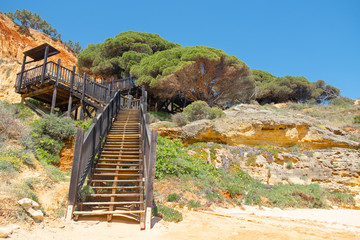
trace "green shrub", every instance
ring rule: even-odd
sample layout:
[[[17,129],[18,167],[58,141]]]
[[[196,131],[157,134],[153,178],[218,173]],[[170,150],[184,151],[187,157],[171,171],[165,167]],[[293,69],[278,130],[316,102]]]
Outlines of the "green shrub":
[[[215,107],[213,107],[209,109],[208,112],[208,118],[211,119],[220,118],[224,116],[225,114],[222,110],[222,109]]]
[[[188,118],[186,114],[184,113],[177,113],[172,116],[172,120],[176,125],[181,127],[182,126],[186,125],[188,122]]]
[[[86,133],[90,127],[92,123],[92,119],[86,121],[80,120],[76,121],[76,127],[81,128],[85,130]]]
[[[180,198],[180,196],[178,194],[174,193],[170,194],[167,196],[167,201],[170,202],[174,202],[179,200]]]
[[[74,121],[70,118],[60,118],[53,115],[47,115],[44,117],[36,121],[32,124],[34,132],[39,134],[42,135],[47,135],[55,139],[64,141],[62,140],[70,139],[75,136],[76,132],[76,125]]]
[[[178,211],[172,208],[162,205],[159,204],[155,206],[154,213],[155,216],[162,217],[164,221],[171,222],[179,222],[183,220],[183,218],[182,214]]]
[[[29,165],[33,165],[34,164],[29,153],[26,150],[22,149],[18,149],[12,150],[14,149],[10,150],[0,150],[0,171],[5,171],[13,169],[16,170],[20,169],[20,168],[24,163]]]
[[[342,96],[331,100],[330,103],[332,105],[333,105],[341,107],[348,107],[354,104],[354,101],[351,99],[347,97],[342,97]]]
[[[190,208],[198,208],[202,207],[201,203],[198,201],[191,200],[188,202],[188,206],[187,204],[188,208],[192,209]]]
[[[183,111],[187,116],[188,120],[192,122],[193,121],[204,119],[214,119],[218,117],[221,117],[225,115],[221,109],[216,107],[210,108],[206,102],[202,101],[196,101],[185,107]]]
[[[344,204],[349,204],[353,205],[355,204],[355,200],[353,196],[351,194],[335,191],[337,192],[330,192],[326,194],[326,197],[332,202],[339,205]]]
[[[286,161],[286,168],[289,169],[293,169],[293,165],[292,161],[288,161],[287,163]]]
[[[353,119],[354,123],[356,123],[360,124],[360,115],[357,115],[356,117],[355,115]]]
[[[65,174],[58,168],[50,164],[44,163],[46,162],[41,162],[47,174],[52,181],[57,182],[64,181],[65,179]]]

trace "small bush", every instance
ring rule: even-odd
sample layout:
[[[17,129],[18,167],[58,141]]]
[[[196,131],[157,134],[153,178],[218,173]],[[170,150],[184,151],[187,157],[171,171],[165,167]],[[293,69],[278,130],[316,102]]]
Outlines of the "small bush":
[[[354,122],[355,123],[360,124],[360,115],[356,115],[358,116],[354,116],[353,120]]]
[[[22,149],[16,149],[14,150],[0,150],[0,171],[5,171],[13,169],[14,170],[18,170],[24,163],[29,165],[33,165],[33,161],[32,161],[31,157],[27,151]]]
[[[188,202],[188,206],[187,204],[188,208],[192,209],[190,208],[198,208],[202,207],[201,203],[198,201],[191,200]]]
[[[170,194],[167,196],[167,201],[170,202],[174,202],[179,200],[180,198],[180,196],[178,194],[174,193]]]
[[[177,113],[172,116],[172,120],[176,125],[181,127],[182,126],[186,125],[188,122],[188,118],[186,114],[184,113]]]
[[[348,205],[348,204],[353,205],[355,204],[355,200],[353,196],[351,194],[340,192],[331,192],[327,193],[326,197],[332,202],[339,205],[345,204]]]
[[[47,135],[58,140],[62,140],[70,139],[75,136],[76,132],[76,125],[74,121],[70,118],[59,118],[53,115],[48,115],[43,118],[34,122],[33,127],[35,132],[42,135]]]
[[[347,97],[338,97],[336,98],[331,100],[330,103],[332,105],[338,106],[341,107],[348,107],[354,104],[354,101],[351,99]]]
[[[216,107],[210,108],[206,102],[202,101],[196,101],[185,107],[183,111],[187,116],[188,120],[192,122],[193,121],[204,119],[215,119],[215,118],[224,116],[224,115],[223,111],[219,108]]]
[[[76,126],[79,128],[81,128],[85,130],[86,133],[90,127],[92,123],[92,120],[91,119],[87,121],[84,121],[80,120],[76,121]]]
[[[287,163],[286,161],[286,168],[289,169],[293,169],[293,165],[292,161],[288,161]]]
[[[57,182],[64,181],[65,179],[65,174],[58,168],[50,164],[49,164],[42,162],[42,166],[43,166],[47,174],[52,181]]]
[[[156,215],[154,216],[162,217],[164,221],[171,222],[179,222],[183,220],[183,218],[182,214],[178,211],[172,208],[162,205],[158,204],[157,206],[156,204],[156,211],[155,209]]]

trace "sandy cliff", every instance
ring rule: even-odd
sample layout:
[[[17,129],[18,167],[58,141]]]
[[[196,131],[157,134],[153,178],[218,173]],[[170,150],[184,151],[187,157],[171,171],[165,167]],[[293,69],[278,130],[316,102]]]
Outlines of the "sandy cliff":
[[[19,95],[14,92],[14,87],[16,75],[20,70],[23,57],[23,52],[44,43],[48,43],[60,51],[60,54],[50,57],[49,60],[56,61],[60,57],[62,65],[68,68],[72,68],[72,66],[76,65],[76,54],[68,48],[66,44],[62,42],[52,38],[45,34],[33,29],[30,29],[30,35],[22,34],[18,26],[15,25],[12,20],[2,13],[0,11],[0,100],[3,100],[11,102],[16,102],[20,101]],[[42,63],[38,62],[28,66],[30,67],[38,64]]]

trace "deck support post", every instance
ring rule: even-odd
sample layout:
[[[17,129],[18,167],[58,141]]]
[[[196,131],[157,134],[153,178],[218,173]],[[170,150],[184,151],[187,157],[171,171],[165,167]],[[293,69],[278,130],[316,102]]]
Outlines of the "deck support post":
[[[25,54],[23,58],[23,62],[22,64],[20,78],[19,80],[17,92],[20,93],[22,85],[23,76],[25,68],[26,62],[26,56]]]
[[[73,65],[73,69],[71,73],[70,88],[69,100],[68,107],[67,116],[69,117],[71,116],[72,102],[73,88],[75,75],[75,71],[76,67],[74,66]]]
[[[61,59],[58,59],[58,65],[56,81],[53,93],[51,108],[51,114],[54,114],[54,109],[56,104],[57,90],[60,76],[61,68]]]
[[[83,84],[82,89],[81,104],[80,119],[80,120],[84,120],[85,114],[85,104],[84,100],[85,98],[86,82],[86,73],[84,73]]]
[[[41,75],[41,87],[43,86],[45,74],[46,72],[46,67],[47,59],[49,51],[49,45],[47,45],[45,49],[44,57],[44,61]]]

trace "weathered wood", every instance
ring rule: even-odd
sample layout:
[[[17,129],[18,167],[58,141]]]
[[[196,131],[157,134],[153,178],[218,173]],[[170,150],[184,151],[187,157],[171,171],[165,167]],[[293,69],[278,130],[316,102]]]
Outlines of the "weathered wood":
[[[84,137],[84,129],[78,129],[77,131],[75,147],[74,154],[70,183],[68,201],[68,211],[66,214],[67,215],[66,219],[72,218],[68,216],[72,216],[72,212],[68,212],[70,211],[73,210],[73,206],[75,206],[78,192],[78,186],[80,171],[81,162],[82,148]]]
[[[157,131],[156,130],[152,130],[151,134],[150,153],[150,162],[148,171],[149,171],[148,179],[146,189],[146,209],[151,208],[152,208],[153,198],[153,187],[155,172],[156,152],[157,135]],[[146,216],[147,220],[149,218],[151,223],[151,213],[150,216]],[[147,226],[145,227],[149,228],[152,226]],[[145,212],[148,213],[148,211]]]
[[[73,66],[73,69],[71,73],[70,88],[69,99],[68,108],[67,115],[69,118],[72,111],[71,108],[72,110],[72,100],[73,90],[74,82],[75,74],[76,66]]]
[[[49,45],[47,45],[45,49],[44,58],[43,66],[41,76],[41,85],[42,87],[44,83],[44,79],[46,71],[46,67],[47,61],[49,50]]]
[[[86,83],[86,73],[84,73],[83,82],[82,90],[81,101],[81,107],[80,116],[80,120],[84,120],[85,114],[85,105],[84,101],[85,97]]]
[[[52,85],[46,87],[30,92],[31,93],[22,94],[21,97],[24,98],[29,98],[46,93],[53,91],[54,86]]]
[[[51,112],[49,113],[54,114],[55,104],[56,104],[57,90],[59,83],[60,76],[61,72],[60,73],[61,69],[61,59],[58,59],[58,67],[56,81],[54,88],[53,94],[51,108]]]
[[[23,76],[26,63],[26,55],[24,55],[22,64],[20,78],[19,80],[17,92],[20,92],[21,91]]]
[[[38,108],[34,105],[25,99],[24,100],[24,97],[22,101],[34,111],[40,116],[42,116],[42,117],[46,115],[46,113],[42,111],[42,110]]]

